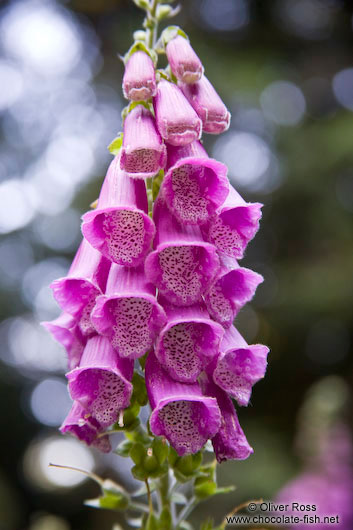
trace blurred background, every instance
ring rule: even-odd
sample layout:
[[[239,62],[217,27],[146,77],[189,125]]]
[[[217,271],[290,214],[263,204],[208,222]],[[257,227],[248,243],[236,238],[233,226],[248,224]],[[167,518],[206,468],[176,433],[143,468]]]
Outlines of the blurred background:
[[[240,410],[240,420],[255,453],[248,461],[220,465],[220,482],[236,484],[235,493],[206,503],[193,519],[209,514],[219,519],[239,503],[254,498],[274,499],[287,483],[314,465],[311,457],[337,426],[344,432],[347,462],[352,454],[350,442],[352,363],[353,261],[353,37],[352,2],[341,0],[181,0],[182,10],[173,23],[183,26],[204,64],[207,75],[232,111],[231,128],[220,137],[204,137],[210,155],[229,165],[229,179],[246,200],[264,202],[262,227],[241,263],[265,275],[253,302],[239,314],[236,324],[248,341],[266,343],[271,349],[269,369],[265,379],[256,385],[250,408]],[[98,487],[82,475],[48,467],[48,462],[74,465],[117,480],[130,489],[136,487],[128,477],[128,461],[114,455],[102,456],[71,439],[56,432],[70,406],[64,375],[66,367],[65,354],[38,322],[55,318],[59,313],[48,286],[52,280],[65,274],[80,240],[80,217],[96,198],[111,156],[106,147],[121,128],[123,66],[116,54],[124,54],[131,44],[133,31],[141,27],[143,15],[129,0],[34,0],[0,1],[0,307],[2,322],[0,326],[0,393],[1,411],[0,530],[111,530],[119,515],[82,506],[85,499],[98,495]]]

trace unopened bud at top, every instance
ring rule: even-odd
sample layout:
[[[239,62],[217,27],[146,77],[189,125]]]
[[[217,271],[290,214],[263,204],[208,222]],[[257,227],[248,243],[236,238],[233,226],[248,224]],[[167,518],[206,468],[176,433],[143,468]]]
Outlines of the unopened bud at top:
[[[204,76],[197,83],[193,84],[180,83],[179,85],[183,93],[198,115],[201,118],[204,132],[214,134],[219,134],[227,130],[230,124],[230,114],[225,105],[208,79]]]
[[[156,92],[156,84],[154,64],[150,56],[143,51],[137,51],[131,55],[126,64],[123,80],[123,92],[126,99],[137,101],[147,100],[153,97]]]
[[[178,35],[169,42],[166,47],[166,53],[172,72],[179,81],[186,83],[195,83],[201,79],[203,72],[203,65],[191,46],[188,40],[180,35]]]

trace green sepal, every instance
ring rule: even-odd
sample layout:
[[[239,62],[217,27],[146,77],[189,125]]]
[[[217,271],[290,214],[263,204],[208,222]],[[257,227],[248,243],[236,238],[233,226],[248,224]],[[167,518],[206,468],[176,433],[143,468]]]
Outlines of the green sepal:
[[[155,437],[152,443],[152,446],[153,454],[156,458],[157,459],[159,464],[162,465],[166,460],[168,456],[169,448],[168,444],[167,444],[165,439],[161,437]]]
[[[136,372],[134,372],[132,381],[133,385],[133,392],[131,400],[136,402],[141,406],[145,406],[148,402],[148,398],[146,389],[145,380],[141,375]]]
[[[116,447],[117,448],[113,451],[120,456],[125,457],[129,457],[129,452],[133,445],[133,442],[129,440],[124,440]]]
[[[178,26],[168,26],[168,27],[164,29],[159,39],[158,44],[160,43],[164,49],[170,41],[179,35],[183,37],[187,40],[189,40],[189,39],[185,32]]]
[[[142,481],[145,481],[148,476],[146,472],[141,465],[136,465],[132,467],[131,472],[135,479]]]
[[[155,455],[149,455],[147,454],[144,459],[143,462],[143,467],[146,472],[148,475],[152,474],[157,471],[159,467],[159,463],[158,460]]]
[[[156,200],[159,193],[160,187],[163,181],[164,177],[164,170],[160,170],[158,174],[153,178],[152,188],[153,196],[153,201],[155,201]]]
[[[139,105],[143,105],[146,109],[153,113],[153,107],[148,102],[144,101],[132,101],[125,107],[123,109],[121,113],[122,120],[124,121],[128,114],[135,108]]]
[[[136,52],[138,51],[142,51],[149,55],[149,56],[152,60],[155,66],[157,65],[158,57],[157,53],[146,46],[146,44],[141,40],[139,40],[133,44],[124,56],[123,60],[124,60],[125,65],[130,57]]]
[[[129,452],[130,457],[136,465],[141,465],[145,457],[146,457],[147,453],[146,447],[140,442],[135,442],[132,446]]]
[[[122,146],[123,140],[123,134],[121,131],[116,138],[109,144],[108,149],[112,155],[113,154],[115,156],[119,154]]]
[[[212,480],[206,477],[198,477],[195,479],[194,486],[194,493],[197,499],[205,499],[214,495],[215,495],[217,488],[217,483]]]
[[[173,530],[173,524],[171,514],[169,509],[167,508],[163,508],[159,519],[159,524],[158,528],[161,530]]]

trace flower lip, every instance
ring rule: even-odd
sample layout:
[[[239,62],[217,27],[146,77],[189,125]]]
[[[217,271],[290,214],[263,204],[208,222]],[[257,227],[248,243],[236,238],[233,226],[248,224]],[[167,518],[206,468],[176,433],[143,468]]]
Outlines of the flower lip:
[[[155,233],[155,229],[153,221],[142,211],[130,206],[118,206],[87,212],[83,217],[82,231],[87,240],[108,259],[121,265],[134,267],[142,263],[150,247]]]
[[[82,333],[76,319],[71,315],[67,313],[62,313],[58,318],[50,322],[42,322],[41,325],[46,328],[59,343],[66,349],[68,356],[69,368],[72,369],[78,365],[87,339]]]
[[[189,242],[172,241],[158,245],[157,249],[148,255],[145,262],[145,270],[147,278],[158,288],[159,292],[167,298],[169,302],[175,305],[186,306],[198,302],[211,283],[219,265],[218,255],[214,246],[201,241]]]
[[[119,358],[106,337],[95,336],[89,340],[83,353],[79,367],[72,370],[67,374],[70,395],[74,400],[78,401],[99,424],[106,427],[117,421],[118,413],[129,405],[132,392],[132,386],[131,382],[133,370],[133,363]]]
[[[230,186],[230,191],[224,203],[210,219],[208,223],[201,226],[202,233],[207,240],[216,246],[219,251],[227,255],[236,259],[243,258],[246,247],[254,237],[259,228],[259,222],[261,218],[261,209],[263,205],[260,203],[246,203],[244,199],[240,196],[232,186]]]
[[[227,167],[223,164],[213,159],[203,156],[193,156],[192,149],[187,146],[181,149],[168,147],[168,155],[172,152],[174,161],[179,151],[181,156],[166,173],[162,184],[162,188],[165,200],[168,207],[175,216],[181,223],[194,224],[201,224],[206,222],[224,202],[229,192],[229,186],[227,176]]]
[[[208,314],[204,306],[200,304],[196,304],[188,307],[176,307],[171,305],[166,301],[160,298],[159,300],[166,312],[168,320],[161,332],[157,340],[155,352],[157,358],[171,377],[177,381],[186,382],[196,382],[198,376],[203,368],[218,351],[219,344],[224,332],[223,328],[218,324],[210,319]]]
[[[261,344],[249,345],[246,342],[233,325],[226,332],[221,343],[220,350],[220,354],[214,362],[211,369],[213,380],[216,384],[235,399],[242,406],[247,406],[249,402],[254,384],[264,377],[267,365],[267,356],[269,352],[269,348]]]
[[[263,281],[263,277],[259,274],[249,269],[239,266],[235,259],[222,255],[221,258],[221,267],[212,284],[204,296],[207,309],[212,318],[227,328],[231,326],[234,319],[242,307],[251,300],[255,293],[257,286]]]
[[[79,403],[75,401],[72,406],[68,414],[60,428],[60,431],[64,434],[69,433],[85,443],[89,446],[93,446],[105,453],[111,452],[111,447],[108,435],[102,436],[98,436],[102,433],[103,428]]]
[[[86,213],[83,217],[82,232],[91,245],[110,260],[120,264],[133,267],[143,262],[144,258],[148,252],[155,233],[154,223],[148,216],[147,198],[145,184],[142,180],[132,179],[120,168],[120,157],[116,156],[111,163],[104,181],[99,198],[97,209]]]
[[[165,436],[180,455],[197,452],[201,449],[208,439],[213,437],[218,431],[220,427],[220,412],[216,399],[203,396],[198,383],[187,384],[174,381],[164,370],[156,358],[153,352],[149,352],[145,367],[147,392],[153,411],[150,418],[150,426],[153,433],[158,436]]]

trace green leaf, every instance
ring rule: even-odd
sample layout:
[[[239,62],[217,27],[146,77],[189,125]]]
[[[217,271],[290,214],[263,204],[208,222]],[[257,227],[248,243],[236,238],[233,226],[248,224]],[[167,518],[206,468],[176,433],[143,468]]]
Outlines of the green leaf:
[[[114,156],[118,155],[122,146],[123,138],[123,133],[119,133],[117,137],[112,141],[108,147],[108,149]]]
[[[129,457],[129,452],[133,444],[133,442],[129,440],[124,440],[118,445],[114,452],[120,456],[125,457]]]
[[[176,504],[182,505],[186,505],[188,501],[186,497],[186,496],[179,492],[174,492],[171,497],[172,502],[173,502]]]

